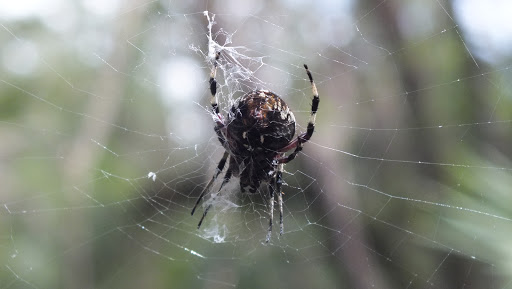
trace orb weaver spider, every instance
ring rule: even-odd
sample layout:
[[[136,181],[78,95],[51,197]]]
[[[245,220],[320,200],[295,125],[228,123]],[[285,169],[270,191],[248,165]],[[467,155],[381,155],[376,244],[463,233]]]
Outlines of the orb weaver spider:
[[[283,100],[273,92],[266,90],[255,90],[237,99],[228,114],[226,119],[220,114],[217,99],[217,88],[216,73],[221,52],[217,52],[212,67],[209,80],[212,111],[216,124],[214,128],[219,140],[225,151],[217,166],[214,174],[199,196],[191,212],[192,216],[197,207],[228,162],[228,167],[217,194],[232,177],[238,177],[240,181],[240,189],[242,193],[246,192],[255,193],[262,183],[268,183],[269,225],[266,239],[267,243],[271,237],[273,221],[274,199],[277,195],[280,215],[280,235],[283,235],[283,201],[281,188],[283,181],[282,176],[284,165],[293,160],[302,149],[304,143],[310,139],[314,132],[316,115],[320,99],[311,73],[305,63],[304,66],[312,88],[313,97],[310,117],[305,134],[301,133],[295,139],[295,118],[292,112]],[[197,227],[199,228],[213,204],[209,204],[205,209]],[[293,152],[286,156],[285,153],[293,149]]]

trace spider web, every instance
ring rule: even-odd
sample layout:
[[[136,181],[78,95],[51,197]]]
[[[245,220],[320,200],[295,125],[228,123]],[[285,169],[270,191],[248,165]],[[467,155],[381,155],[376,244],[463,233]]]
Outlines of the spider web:
[[[510,48],[511,34],[505,0],[493,7],[473,1],[367,1],[363,3],[323,1],[314,4],[303,1],[266,2],[180,3],[161,1],[100,2],[84,1],[73,6],[56,0],[43,3],[13,4],[0,13],[1,64],[0,87],[1,172],[0,217],[0,288],[270,288],[511,288],[511,185]],[[265,242],[268,218],[265,187],[256,194],[240,194],[236,177],[216,195],[221,180],[216,181],[198,212],[209,204],[214,204],[200,230],[196,229],[201,213],[189,216],[196,199],[211,177],[224,150],[217,139],[209,106],[208,76],[216,50],[222,52],[217,73],[219,105],[224,116],[236,98],[255,89],[269,89],[282,97],[295,113],[298,132],[305,132],[311,109],[311,89],[302,63],[308,63],[321,97],[314,134],[297,158],[284,167],[284,235],[274,232],[269,243]]]

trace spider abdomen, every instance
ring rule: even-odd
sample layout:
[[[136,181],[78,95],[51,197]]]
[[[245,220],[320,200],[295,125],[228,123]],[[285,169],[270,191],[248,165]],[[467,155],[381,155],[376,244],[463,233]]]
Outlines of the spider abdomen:
[[[267,152],[273,155],[292,140],[295,133],[295,117],[286,104],[281,98],[274,93],[264,90],[257,90],[239,98],[232,107],[228,116],[227,133],[227,140],[231,151],[237,154],[244,155],[261,154]]]

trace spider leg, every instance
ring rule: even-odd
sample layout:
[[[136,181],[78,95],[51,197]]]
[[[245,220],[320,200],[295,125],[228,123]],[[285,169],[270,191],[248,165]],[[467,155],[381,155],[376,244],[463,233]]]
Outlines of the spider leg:
[[[266,241],[268,243],[271,237],[272,230],[273,226],[273,221],[274,201],[275,203],[274,196],[277,194],[278,201],[280,213],[280,235],[282,235],[284,230],[283,221],[283,203],[281,187],[283,182],[282,177],[282,173],[284,168],[284,164],[279,164],[276,171],[274,175],[271,179],[268,186],[269,194],[269,200],[268,198],[269,206],[269,226],[267,234]]]
[[[204,196],[209,190],[211,186],[218,176],[222,171],[228,158],[229,154],[226,150],[223,156],[219,162],[215,172],[211,179],[207,185],[203,190],[197,200],[196,203],[191,212],[191,215],[193,215],[198,205]]]
[[[318,92],[311,73],[308,68],[308,66],[304,64],[305,69],[312,87],[312,94],[313,94],[311,115],[309,120],[306,133],[300,134],[296,139],[292,141],[286,146],[279,150],[279,152],[285,152],[295,148],[295,149],[290,155],[276,159],[276,162],[280,164],[284,164],[289,162],[295,158],[296,156],[302,149],[303,144],[309,140],[313,134],[315,126],[316,116],[319,104],[320,99],[319,98]]]
[[[213,112],[217,115],[219,114],[219,109],[217,101],[216,92],[217,88],[216,73],[218,65],[218,61],[220,56],[220,52],[217,52],[210,75],[209,83],[210,85],[211,99],[211,103]]]
[[[226,183],[228,183],[232,175],[232,170],[229,166],[224,177],[224,179],[217,193],[217,195],[219,195],[221,190]],[[198,224],[198,229],[199,229],[202,223],[208,212],[212,206],[212,204],[209,204],[206,208]]]
[[[228,183],[232,175],[232,170],[228,168],[224,177],[224,179],[217,193],[217,195],[219,195],[222,188],[226,183]],[[212,204],[209,204],[206,208],[198,224],[198,229],[199,229],[202,223],[208,212],[212,206]]]
[[[197,228],[199,229],[202,224],[203,221],[207,214],[209,210],[212,206],[212,204],[209,204],[204,211],[202,216],[198,224]]]
[[[225,129],[226,130],[224,125],[222,122],[218,122],[216,126],[215,125],[214,130],[218,137],[219,142],[220,142],[223,147],[226,147],[226,141],[224,136],[223,133],[225,133]]]
[[[273,176],[270,182],[268,187],[269,193],[268,204],[269,202],[269,225],[266,239],[266,243],[268,243],[271,237],[273,222],[274,201],[274,191],[275,187],[274,186],[276,181],[275,176]]]
[[[218,193],[219,193],[221,189],[222,189],[224,185],[228,183],[232,175],[232,170],[229,166],[224,177],[224,179],[218,191]]]
[[[282,235],[284,230],[283,219],[283,200],[282,196],[283,194],[281,190],[281,186],[283,182],[282,175],[283,170],[285,165],[281,164],[278,166],[278,170],[276,174],[276,188],[280,213],[280,235]]]
[[[219,112],[219,107],[217,101],[217,95],[216,97],[217,88],[216,73],[218,65],[218,61],[220,56],[220,52],[218,52],[215,57],[214,62],[210,75],[209,83],[210,87],[212,111],[214,115],[214,119],[216,123],[214,130],[218,137],[219,142],[225,147],[225,138],[222,133],[225,133],[225,126],[222,115]]]

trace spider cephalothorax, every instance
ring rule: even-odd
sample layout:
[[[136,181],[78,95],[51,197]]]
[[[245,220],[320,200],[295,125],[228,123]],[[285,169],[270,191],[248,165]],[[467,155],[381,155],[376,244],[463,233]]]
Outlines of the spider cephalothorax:
[[[240,97],[231,108],[226,119],[220,114],[216,96],[217,83],[215,77],[220,53],[217,53],[214,62],[210,77],[211,104],[216,124],[214,128],[220,142],[225,149],[224,155],[221,159],[213,176],[198,198],[191,214],[193,215],[199,203],[223,169],[229,157],[229,164],[222,183],[218,191],[234,176],[239,178],[241,192],[255,193],[262,183],[268,183],[269,199],[269,226],[266,241],[270,240],[272,230],[274,203],[274,195],[277,195],[280,212],[280,233],[283,234],[283,205],[281,189],[283,166],[294,158],[302,149],[302,145],[309,140],[314,131],[316,113],[318,108],[319,96],[309,68],[304,64],[312,89],[313,97],[311,114],[306,132],[299,135],[295,138],[295,117],[283,100],[274,93],[266,90],[257,90]],[[198,225],[200,227],[211,205],[210,203],[206,208]],[[295,149],[286,157],[285,152]]]

